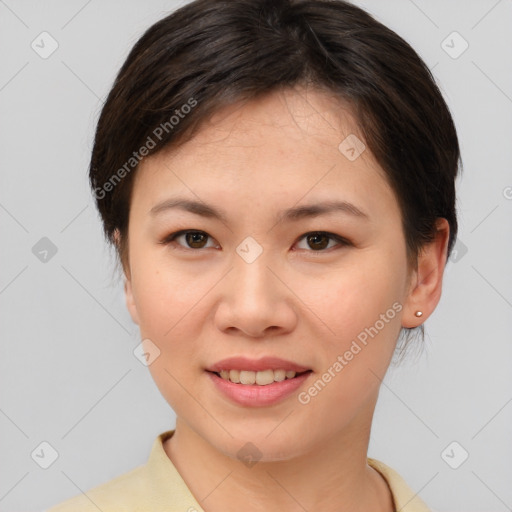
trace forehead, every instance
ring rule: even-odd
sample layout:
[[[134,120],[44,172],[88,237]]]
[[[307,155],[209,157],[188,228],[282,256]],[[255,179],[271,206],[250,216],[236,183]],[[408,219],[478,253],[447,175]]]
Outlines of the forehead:
[[[205,122],[194,137],[180,146],[163,150],[143,161],[138,168],[134,185],[133,202],[143,202],[146,213],[156,202],[165,200],[171,192],[208,202],[217,201],[218,205],[239,203],[247,206],[276,208],[317,199],[332,199],[338,194],[378,215],[378,206],[396,207],[394,195],[387,182],[383,171],[367,147],[357,158],[345,150],[356,143],[358,152],[363,149],[364,139],[349,107],[333,96],[317,90],[296,89],[278,91],[248,102],[235,104],[221,109]]]
[[[193,139],[177,148],[171,148],[167,153],[172,152],[174,159],[192,147],[196,156],[204,155],[213,156],[220,150],[229,155],[231,149],[244,148],[246,153],[254,152],[261,155],[261,147],[274,151],[280,147],[288,150],[287,157],[298,155],[306,151],[323,155],[326,149],[337,156],[339,143],[348,135],[352,134],[363,140],[359,127],[350,106],[326,91],[301,88],[281,89],[245,102],[240,102],[220,108],[208,119],[203,122],[198,132]],[[375,165],[372,154],[361,154],[363,159],[371,159],[370,165]]]

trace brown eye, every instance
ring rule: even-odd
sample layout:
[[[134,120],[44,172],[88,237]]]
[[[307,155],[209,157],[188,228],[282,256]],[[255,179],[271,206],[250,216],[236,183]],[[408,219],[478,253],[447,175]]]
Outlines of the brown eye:
[[[187,244],[192,248],[203,248],[208,238],[207,234],[200,232],[189,232],[184,234]]]
[[[347,246],[351,245],[349,241],[344,239],[341,237],[331,233],[325,232],[313,232],[303,235],[300,239],[300,241],[305,240],[307,247],[298,247],[301,249],[312,250],[312,252],[322,252],[324,249],[331,248],[337,245],[342,246]],[[329,246],[330,242],[334,242],[335,243]]]
[[[208,241],[209,239],[214,240],[206,233],[201,231],[189,230],[182,230],[169,235],[159,243],[166,245],[174,244],[183,249],[200,249],[214,247],[213,245],[207,246]]]
[[[328,246],[329,242],[329,237],[324,234],[312,234],[307,236],[307,242],[311,248],[315,249],[316,250],[320,250],[324,249]]]

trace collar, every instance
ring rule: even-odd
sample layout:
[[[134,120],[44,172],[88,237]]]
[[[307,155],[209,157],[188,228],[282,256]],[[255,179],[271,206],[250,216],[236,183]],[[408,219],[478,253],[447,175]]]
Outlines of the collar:
[[[163,443],[174,434],[174,430],[169,430],[158,435],[154,442],[146,465],[147,483],[152,492],[153,497],[158,499],[158,503],[174,503],[183,510],[194,510],[198,512],[205,512],[194,497],[174,465],[165,452]],[[430,512],[430,510],[420,498],[408,486],[399,474],[393,469],[382,462],[372,458],[367,458],[367,464],[380,473],[387,482],[394,500],[395,508],[398,512]]]

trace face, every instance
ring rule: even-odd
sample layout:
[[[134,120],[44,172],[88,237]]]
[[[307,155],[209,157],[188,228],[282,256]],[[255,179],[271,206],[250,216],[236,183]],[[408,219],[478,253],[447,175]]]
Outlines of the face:
[[[369,426],[380,386],[394,350],[409,289],[405,242],[398,202],[368,148],[358,157],[339,144],[351,133],[363,139],[351,114],[335,99],[319,91],[291,90],[219,111],[187,144],[155,155],[140,163],[134,183],[129,222],[127,284],[127,303],[133,319],[138,323],[148,351],[158,355],[148,367],[161,393],[184,424],[221,452],[233,456],[249,440],[258,447],[264,460],[285,460],[317,448],[325,439],[354,435]]]

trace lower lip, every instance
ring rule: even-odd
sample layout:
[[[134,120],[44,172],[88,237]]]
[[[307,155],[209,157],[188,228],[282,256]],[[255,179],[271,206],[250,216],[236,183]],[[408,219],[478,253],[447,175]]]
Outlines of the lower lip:
[[[247,385],[232,382],[224,379],[212,372],[207,372],[217,389],[233,401],[243,406],[256,407],[262,407],[272,405],[281,401],[293,394],[303,383],[309,376],[311,372],[305,373],[291,379],[286,379],[280,382],[276,382],[266,385]]]

